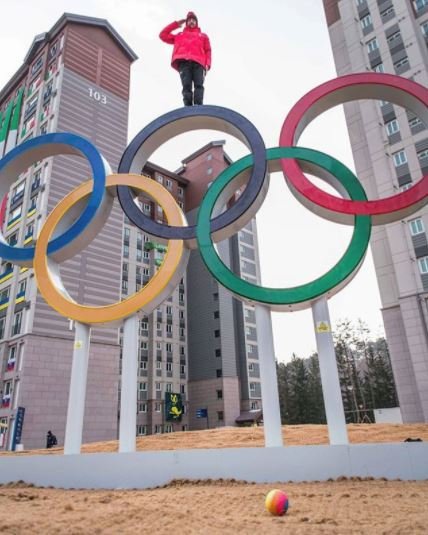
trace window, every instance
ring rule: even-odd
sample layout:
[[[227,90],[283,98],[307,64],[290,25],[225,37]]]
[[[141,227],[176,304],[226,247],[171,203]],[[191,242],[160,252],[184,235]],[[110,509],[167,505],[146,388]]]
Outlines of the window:
[[[387,42],[390,44],[393,44],[395,40],[401,38],[401,32],[398,30],[387,38]]]
[[[379,48],[379,44],[378,43],[377,38],[373,38],[367,43],[367,47],[368,53],[372,52],[378,49]]]
[[[181,337],[185,337],[185,330],[184,328],[180,328],[179,331],[180,338]]]
[[[216,372],[216,376],[217,378],[221,378],[222,376],[222,369],[217,369]]]
[[[172,325],[168,324],[166,326],[166,332],[172,334]]]
[[[219,311],[217,310],[218,311],[214,311],[214,318],[217,319],[219,318]]]
[[[52,60],[56,55],[58,48],[58,41],[50,47],[48,55],[48,61]]]
[[[178,187],[177,192],[178,192],[178,196],[181,196],[179,197],[183,196],[184,191],[182,187]]]
[[[221,357],[221,349],[216,349],[215,352],[215,356],[217,357]]]
[[[147,361],[140,361],[139,366],[141,370],[147,370]]]
[[[9,371],[11,365],[13,365],[16,361],[17,350],[17,346],[15,345],[9,348],[8,360],[7,364],[8,368]]]
[[[248,370],[249,372],[253,372],[254,370],[254,364],[252,363],[251,362],[248,366]]]
[[[162,434],[162,425],[158,424],[156,425],[155,426],[154,433],[157,434]]]
[[[213,299],[214,301],[218,301],[219,295],[217,292],[215,293],[213,293]]]
[[[128,289],[128,280],[124,280],[123,278],[122,283],[122,291],[126,293],[127,293]]]
[[[161,361],[157,360],[159,361],[156,361],[156,369],[159,370],[161,369],[162,365]]]
[[[35,74],[39,70],[40,70],[43,64],[43,56],[40,56],[33,64],[31,68],[31,75]]]
[[[360,19],[360,23],[363,30],[367,28],[372,25],[372,22],[371,15],[369,14]]]
[[[146,321],[141,321],[141,330],[143,330],[147,331],[148,329],[148,322]],[[145,350],[147,347],[147,342],[143,342],[145,345]]]
[[[420,272],[422,274],[428,274],[428,256],[426,256],[419,259],[418,260]]]
[[[21,330],[22,316],[22,311],[15,313],[13,318],[12,335],[15,335],[20,334]]]
[[[4,317],[2,318],[0,318],[0,339],[3,339],[5,331],[6,318]]]
[[[207,156],[206,160],[208,161],[212,160],[212,155],[210,152]]]
[[[412,236],[414,236],[422,233],[425,231],[422,219],[421,218],[417,218],[410,221],[409,222],[410,231]]]
[[[254,393],[256,390],[256,383],[252,382],[250,384],[250,391]]]
[[[217,417],[218,421],[223,421],[224,419],[224,415],[223,411],[217,411]]]
[[[123,254],[124,258],[129,258],[129,245],[124,245],[123,250]]]
[[[420,161],[428,159],[428,149],[424,149],[426,150],[419,151],[417,154],[418,158]],[[427,165],[428,162],[424,161],[426,162],[423,162],[424,165]]]
[[[147,391],[147,383],[145,382],[140,382],[139,385],[139,390],[142,391]]]
[[[145,259],[149,259],[149,253],[148,251],[144,251],[143,254],[143,258]]]
[[[9,222],[10,222],[20,217],[22,213],[22,203],[21,205],[15,208],[9,215]]]
[[[161,384],[160,382],[156,382],[155,385],[156,392],[157,391],[161,391]]]
[[[12,200],[21,193],[24,192],[25,186],[25,181],[26,180],[22,181],[13,189],[12,196]]]
[[[147,403],[139,403],[138,406],[138,412],[142,413],[146,413],[147,411]]]
[[[428,20],[421,25],[421,29],[422,33],[425,37],[428,37]]]
[[[170,343],[166,343],[166,351],[169,353],[173,352],[172,351],[172,344]]]
[[[415,117],[411,119],[410,118],[408,122],[411,129],[419,126],[423,123],[422,122],[418,117]]]
[[[407,56],[403,58],[395,63],[394,62],[394,67],[395,69],[399,69],[408,65],[409,65],[409,61]]]
[[[216,390],[217,398],[217,399],[221,400],[219,399],[223,399],[223,392],[220,388],[220,390]]]
[[[184,364],[180,364],[180,374],[183,375],[185,374],[185,366]]]
[[[173,432],[173,428],[172,424],[165,424],[165,433],[169,433]]]
[[[214,335],[216,338],[220,337],[220,330],[218,329],[214,331]]]
[[[381,17],[384,18],[394,14],[394,10],[393,6],[391,6],[389,7],[380,13]]]
[[[383,63],[380,63],[374,67],[373,70],[375,72],[382,73],[386,72],[385,71]]]
[[[25,294],[27,282],[27,279],[25,279],[19,282],[17,297],[18,295],[20,296]]]
[[[142,436],[147,434],[147,426],[145,425],[138,425],[137,428],[137,434],[138,436]]]
[[[10,291],[10,287],[9,287],[2,289],[0,292],[0,304],[1,304],[9,300]]]
[[[426,7],[428,6],[428,0],[414,0],[414,5],[417,12],[421,11],[422,10]]]
[[[211,175],[213,171],[212,167],[209,167],[207,170],[207,175]]]
[[[182,384],[180,386],[180,392],[181,394],[185,394],[185,386],[186,385]]]
[[[18,240],[18,233],[13,233],[15,234],[10,235],[7,239],[8,244],[11,246],[17,245],[16,244]]]
[[[395,119],[392,120],[385,124],[386,128],[387,134],[389,136],[391,136],[396,133],[400,130],[398,121]]]
[[[167,392],[171,393],[172,391],[172,383],[166,383],[166,392]]]
[[[155,404],[155,412],[161,412],[161,403],[157,402]]]
[[[172,181],[168,179],[166,179],[166,188],[170,190],[172,189]]]
[[[407,163],[407,158],[406,154],[404,150],[399,150],[401,151],[396,152],[391,156],[393,156],[394,166],[397,167],[406,163]]]
[[[156,174],[156,181],[160,183],[161,184],[163,184],[163,176],[159,174]]]
[[[166,365],[166,371],[168,372],[172,372],[172,364],[171,362],[167,362]]]
[[[410,183],[405,184],[399,188],[401,192],[406,191],[412,187],[412,182],[408,182]]]
[[[150,204],[146,203],[144,203],[143,206],[143,211],[149,213],[151,212],[151,208]]]
[[[258,408],[258,402],[256,401],[252,401],[250,407],[251,410],[257,410]]]

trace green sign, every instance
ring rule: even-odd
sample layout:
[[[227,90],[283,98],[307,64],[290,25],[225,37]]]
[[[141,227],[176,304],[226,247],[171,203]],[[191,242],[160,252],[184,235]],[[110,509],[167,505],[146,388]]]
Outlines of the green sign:
[[[180,422],[182,418],[183,411],[183,407],[182,396],[178,393],[174,393],[166,392],[165,397],[165,412],[166,410],[165,419],[167,421],[173,421]]]

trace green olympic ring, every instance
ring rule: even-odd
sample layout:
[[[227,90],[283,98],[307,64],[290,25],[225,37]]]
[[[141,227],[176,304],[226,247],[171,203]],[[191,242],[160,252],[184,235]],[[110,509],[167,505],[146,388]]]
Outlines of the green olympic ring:
[[[273,288],[260,286],[241,279],[224,264],[218,255],[210,235],[210,222],[212,214],[219,204],[224,204],[236,189],[236,184],[239,180],[239,176],[253,165],[253,159],[251,155],[238,160],[220,174],[207,191],[199,208],[196,233],[200,253],[207,268],[214,278],[239,298],[269,306],[273,310],[298,310],[306,308],[315,300],[326,294],[330,297],[346,285],[353,277],[361,265],[368,247],[372,227],[371,216],[355,216],[353,235],[349,245],[341,259],[328,272],[311,282],[289,288]],[[280,171],[280,160],[294,158],[301,162],[302,170],[310,173],[329,183],[343,195],[347,195],[350,199],[365,201],[367,197],[363,188],[356,176],[343,164],[329,155],[310,149],[298,147],[276,147],[266,151],[270,172]]]

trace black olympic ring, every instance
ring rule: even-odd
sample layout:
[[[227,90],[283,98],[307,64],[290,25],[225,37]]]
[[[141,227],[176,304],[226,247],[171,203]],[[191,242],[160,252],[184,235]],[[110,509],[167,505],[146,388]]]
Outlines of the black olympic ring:
[[[165,142],[182,133],[200,129],[215,129],[234,136],[249,148],[253,156],[254,165],[241,182],[247,185],[242,194],[234,204],[211,221],[211,231],[215,241],[226,239],[242,228],[252,219],[265,198],[268,188],[266,150],[264,142],[258,130],[249,120],[233,110],[217,106],[206,105],[176,109],[163,115],[151,122],[138,133],[127,147],[121,159],[117,173],[141,173],[150,156]],[[119,201],[123,210],[132,223],[149,234],[166,240],[173,239],[185,240],[189,246],[196,247],[196,226],[178,227],[159,223],[144,215],[134,201],[132,189],[127,186],[117,186]]]

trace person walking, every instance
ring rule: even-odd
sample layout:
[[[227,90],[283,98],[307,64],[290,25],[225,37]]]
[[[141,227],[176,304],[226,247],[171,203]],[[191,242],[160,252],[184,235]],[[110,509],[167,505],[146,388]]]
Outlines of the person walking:
[[[161,31],[159,36],[162,41],[174,45],[172,55],[171,66],[179,72],[182,85],[183,102],[185,106],[199,105],[203,105],[204,89],[204,81],[206,73],[211,67],[211,48],[210,41],[207,35],[201,31],[198,25],[198,20],[194,12],[190,11],[185,19],[173,22],[167,26]],[[175,34],[171,32],[181,27],[185,23],[184,30]]]
[[[49,449],[57,445],[57,439],[55,435],[49,430],[47,434],[46,443],[46,448]]]

